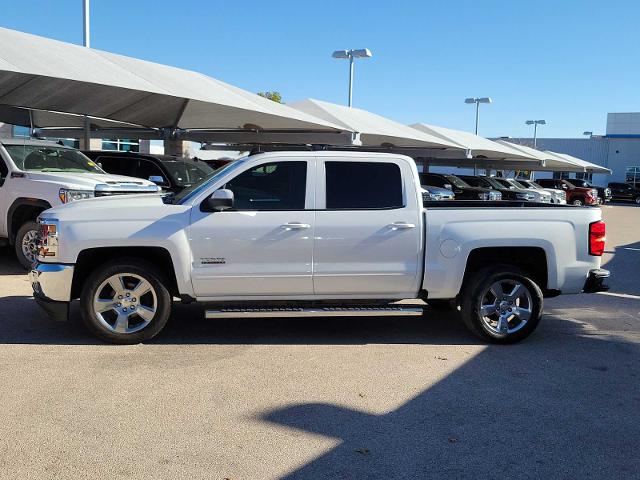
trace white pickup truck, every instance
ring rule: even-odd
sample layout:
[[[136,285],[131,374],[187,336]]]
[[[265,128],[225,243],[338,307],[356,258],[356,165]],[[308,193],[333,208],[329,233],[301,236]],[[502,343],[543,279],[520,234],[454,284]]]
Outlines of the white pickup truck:
[[[174,197],[172,204],[164,204],[158,195],[84,200],[48,210],[40,215],[39,261],[30,274],[35,299],[55,318],[67,319],[70,301],[79,298],[82,318],[89,329],[100,338],[116,343],[136,343],[155,336],[167,324],[173,300],[205,302],[206,318],[285,316],[421,315],[423,303],[396,303],[403,299],[420,299],[432,304],[448,302],[457,307],[469,329],[487,341],[506,344],[523,339],[535,329],[541,317],[544,296],[605,290],[604,280],[610,273],[600,268],[605,232],[600,209],[519,202],[440,201],[423,203],[417,168],[412,159],[401,155],[358,152],[321,152],[266,152],[234,162]]]
[[[0,139],[0,244],[7,243],[14,245],[17,258],[25,268],[30,268],[36,259],[35,243],[38,226],[36,222],[38,215],[43,211],[52,207],[85,198],[136,193],[158,193],[159,187],[148,181],[135,178],[107,174],[97,165],[77,150],[56,143],[38,140],[18,139]]]

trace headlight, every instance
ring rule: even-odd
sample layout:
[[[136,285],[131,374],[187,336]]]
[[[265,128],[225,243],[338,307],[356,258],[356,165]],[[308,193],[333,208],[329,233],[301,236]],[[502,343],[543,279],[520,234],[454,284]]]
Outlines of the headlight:
[[[481,192],[477,194],[479,199],[484,201],[489,200],[490,196],[488,192]]]
[[[502,196],[501,192],[494,191],[490,191],[492,192],[489,192],[489,198],[487,199],[495,201],[498,200],[502,200]]]
[[[58,245],[59,223],[57,219],[50,218],[38,219],[39,225],[39,232],[37,242],[37,254],[39,260],[50,259],[55,259],[58,255]]]
[[[591,189],[590,191],[590,195],[595,198],[599,197],[598,196],[598,192],[597,189]]]
[[[62,203],[67,203],[79,200],[86,199],[94,197],[94,191],[78,190],[72,190],[63,188],[59,190],[59,197]]]

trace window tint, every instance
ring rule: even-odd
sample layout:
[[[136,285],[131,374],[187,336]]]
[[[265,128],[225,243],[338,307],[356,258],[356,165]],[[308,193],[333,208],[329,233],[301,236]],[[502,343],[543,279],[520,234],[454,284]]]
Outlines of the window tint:
[[[424,185],[439,187],[443,187],[444,185],[449,183],[441,177],[436,175],[430,174],[420,174],[419,176],[421,184]]]
[[[263,164],[242,173],[227,183],[224,187],[234,192],[235,210],[303,210],[305,206],[307,161],[293,161],[291,162],[278,162]]]
[[[129,158],[107,157],[100,156],[95,161],[108,173],[127,176],[131,176],[132,174],[133,161]]]
[[[399,208],[403,207],[402,182],[399,166],[393,163],[361,162],[325,162],[326,176],[326,209],[368,209]]]
[[[3,185],[8,174],[8,168],[4,162],[4,161],[1,157],[0,160],[0,186],[2,186]]]
[[[167,182],[166,176],[159,167],[150,160],[142,159],[133,159],[131,163],[135,164],[131,175],[137,178],[148,179],[152,176],[162,176]]]

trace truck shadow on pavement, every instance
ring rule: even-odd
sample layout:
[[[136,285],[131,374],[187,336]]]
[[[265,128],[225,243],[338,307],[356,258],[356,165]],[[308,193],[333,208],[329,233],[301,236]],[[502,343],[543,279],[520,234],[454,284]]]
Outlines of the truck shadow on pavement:
[[[322,403],[303,403],[256,414],[260,420],[290,429],[285,435],[321,435],[339,441],[337,446],[281,477],[288,480],[299,479],[310,480],[332,478],[384,479],[433,478],[637,478],[640,402],[640,345],[616,336],[594,334],[577,323],[547,319],[546,328],[523,343],[506,347],[488,347],[439,382],[389,412],[371,414],[371,402],[354,394],[353,407]]]
[[[609,260],[603,263],[602,267],[611,271],[611,276],[606,283],[611,287],[609,292],[623,294],[640,295],[640,279],[639,275],[640,269],[640,242],[636,242],[629,244],[616,246],[614,251],[607,250],[606,253],[614,255]]]
[[[0,275],[26,275],[26,271],[18,262],[15,258],[14,252],[11,248],[7,247],[0,247]]]

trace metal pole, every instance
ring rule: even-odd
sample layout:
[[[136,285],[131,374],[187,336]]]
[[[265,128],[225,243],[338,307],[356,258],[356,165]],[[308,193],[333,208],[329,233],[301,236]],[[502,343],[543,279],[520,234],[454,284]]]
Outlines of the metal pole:
[[[479,112],[479,105],[480,103],[478,99],[476,99],[476,112],[475,131],[476,136],[478,133]]]
[[[90,0],[83,0],[83,46],[89,48],[90,46]],[[84,149],[90,150],[90,122],[88,116],[84,116],[84,128],[83,132],[84,140]]]
[[[83,45],[86,47],[90,47],[90,0],[83,0],[83,16],[84,20],[83,37]]]
[[[477,136],[478,132],[479,112],[479,105],[480,103],[478,99],[476,99],[476,110],[475,129],[475,133]],[[477,167],[475,163],[474,164],[473,173],[475,177],[477,174]]]
[[[349,85],[348,102],[348,106],[351,107],[352,105],[352,97],[353,85],[354,63],[354,59],[353,55],[350,51],[349,54],[349,60],[350,64],[349,69],[350,69],[349,74]]]
[[[538,122],[534,123],[534,137],[533,139],[534,143],[533,147],[536,148],[537,146],[537,123]]]

